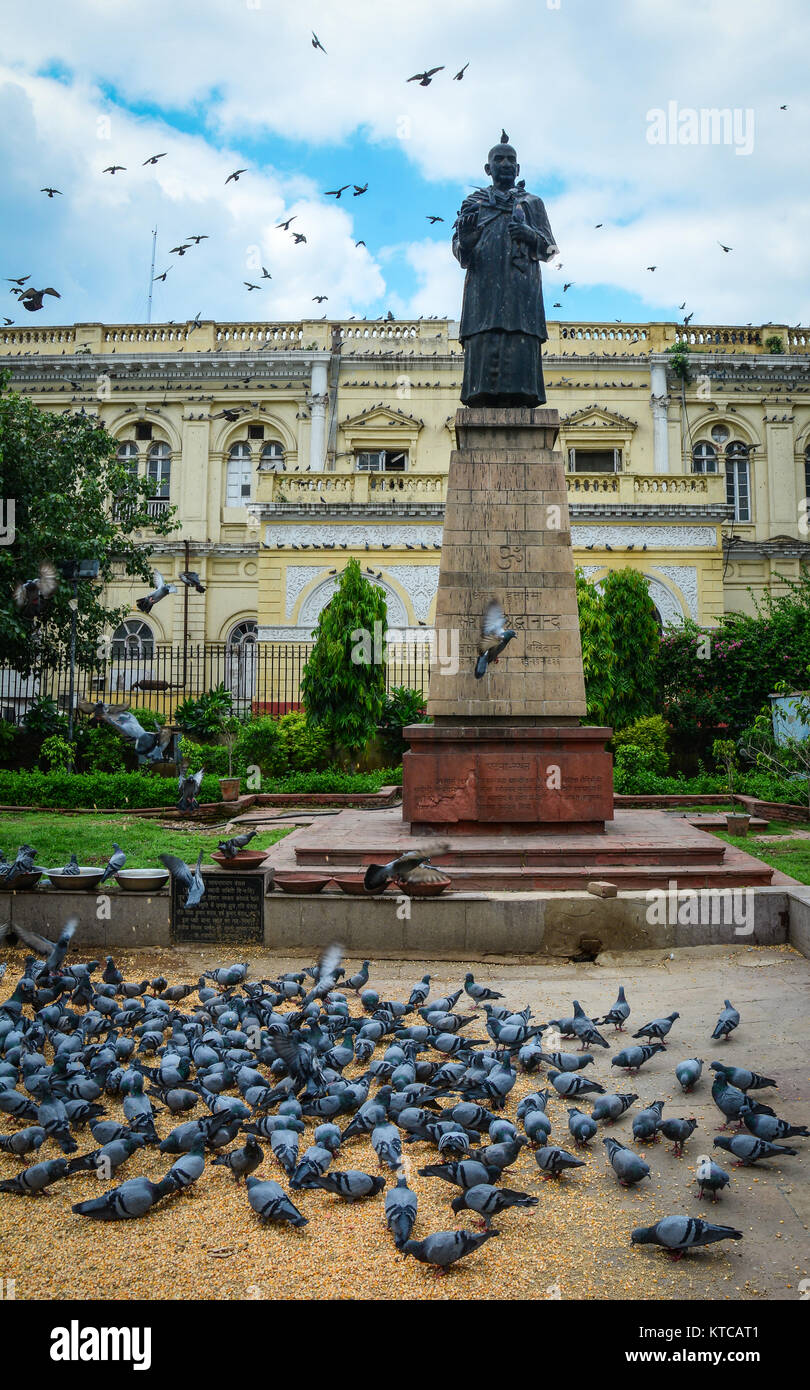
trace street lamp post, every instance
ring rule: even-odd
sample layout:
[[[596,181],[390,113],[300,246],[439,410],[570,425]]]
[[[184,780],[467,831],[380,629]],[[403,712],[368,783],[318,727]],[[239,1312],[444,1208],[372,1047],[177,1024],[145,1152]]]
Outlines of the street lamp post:
[[[69,602],[71,613],[69,660],[68,727],[68,743],[72,745],[74,724],[75,668],[79,581],[97,578],[100,562],[94,558],[66,563],[62,568],[63,577],[72,583],[73,595]],[[67,770],[73,771],[72,757]]]

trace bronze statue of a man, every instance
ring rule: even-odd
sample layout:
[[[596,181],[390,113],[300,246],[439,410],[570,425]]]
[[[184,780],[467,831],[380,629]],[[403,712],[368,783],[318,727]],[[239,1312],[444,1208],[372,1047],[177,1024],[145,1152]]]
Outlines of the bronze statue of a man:
[[[515,183],[520,165],[504,131],[500,143],[491,149],[484,170],[492,178],[492,186],[474,191],[463,203],[454,226],[453,253],[466,271],[460,334],[464,349],[464,367],[461,400],[467,406],[535,406],[546,402],[540,345],[547,339],[540,266],[558,253],[542,199],[527,192],[523,181]]]

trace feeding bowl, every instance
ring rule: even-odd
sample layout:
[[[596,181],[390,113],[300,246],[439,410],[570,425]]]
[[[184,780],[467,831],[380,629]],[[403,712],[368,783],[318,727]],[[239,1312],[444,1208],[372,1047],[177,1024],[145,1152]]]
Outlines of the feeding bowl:
[[[282,877],[276,875],[275,883],[282,891],[293,894],[312,894],[320,892],[332,878],[326,877],[310,875],[289,875]]]
[[[145,868],[141,869],[123,869],[116,872],[115,877],[120,887],[127,891],[150,892],[157,892],[165,887],[170,877],[168,871],[155,868]]]
[[[342,892],[350,895],[359,896],[372,896],[366,893],[363,876],[353,875],[355,876],[335,877],[334,882]]]
[[[53,886],[63,889],[92,890],[96,888],[104,872],[104,867],[88,866],[80,866],[78,872],[70,874],[65,872],[63,868],[46,870],[47,876]]]
[[[233,858],[228,858],[220,851],[215,851],[210,855],[222,868],[231,870],[248,869],[256,869],[260,867],[268,856],[269,850],[255,851],[246,850],[238,852]]]
[[[0,891],[27,891],[34,888],[42,876],[43,871],[39,870],[31,873],[24,873],[19,875],[8,885],[4,879],[0,879]]]
[[[439,895],[451,886],[452,879],[447,878],[442,880],[437,879],[425,882],[409,881],[396,884],[398,890],[410,897],[434,897]]]

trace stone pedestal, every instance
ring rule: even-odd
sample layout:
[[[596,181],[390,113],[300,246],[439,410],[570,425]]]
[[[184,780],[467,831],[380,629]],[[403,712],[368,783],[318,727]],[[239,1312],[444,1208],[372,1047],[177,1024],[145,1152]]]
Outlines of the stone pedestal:
[[[613,814],[612,760],[603,747],[612,730],[580,726],[586,706],[564,462],[554,447],[560,417],[553,409],[465,408],[456,415],[457,450],[451,456],[436,616],[436,662],[431,673],[428,707],[434,725],[412,726],[404,732],[411,746],[403,760],[403,818],[414,829],[452,827],[454,832],[600,831]],[[474,675],[482,615],[491,599],[498,599],[516,636],[480,680]]]
[[[613,817],[612,759],[603,746],[612,731],[608,728],[546,725],[537,727],[494,725],[464,726],[414,725],[403,732],[411,747],[403,757],[403,817],[413,831],[451,825],[454,832],[565,831],[594,832],[603,830],[605,821]]]

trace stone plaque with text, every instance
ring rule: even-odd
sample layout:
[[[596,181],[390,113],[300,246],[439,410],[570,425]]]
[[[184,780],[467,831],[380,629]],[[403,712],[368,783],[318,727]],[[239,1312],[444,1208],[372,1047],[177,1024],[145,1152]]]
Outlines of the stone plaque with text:
[[[230,871],[220,873],[204,873],[205,892],[198,905],[187,908],[183,907],[187,891],[172,881],[171,904],[171,938],[177,942],[211,943],[264,942],[264,915],[265,877],[263,873],[239,873]]]

